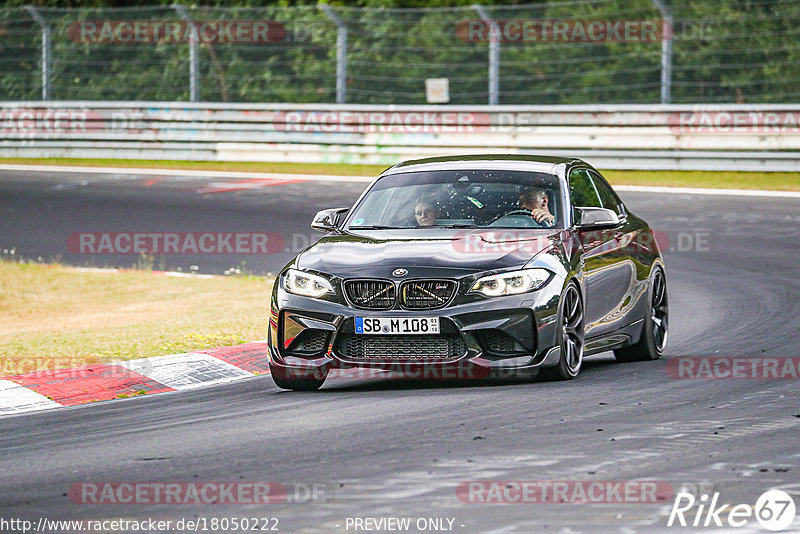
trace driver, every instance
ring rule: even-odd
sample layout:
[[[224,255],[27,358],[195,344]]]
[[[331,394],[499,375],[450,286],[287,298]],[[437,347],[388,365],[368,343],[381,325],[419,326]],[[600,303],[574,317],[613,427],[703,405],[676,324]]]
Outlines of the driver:
[[[555,222],[555,216],[549,211],[549,199],[547,194],[543,189],[535,188],[530,188],[523,191],[519,198],[519,204],[522,209],[529,211],[532,217],[539,223],[544,226],[552,226]]]
[[[434,205],[434,201],[428,197],[420,197],[415,204],[414,213],[415,220],[420,227],[429,227],[434,226],[440,215],[440,210],[436,209]]]

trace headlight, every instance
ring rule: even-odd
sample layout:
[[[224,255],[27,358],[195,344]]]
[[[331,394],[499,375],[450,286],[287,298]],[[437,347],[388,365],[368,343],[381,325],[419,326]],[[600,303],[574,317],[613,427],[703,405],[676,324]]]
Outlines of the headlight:
[[[320,276],[301,271],[294,269],[288,269],[284,275],[283,282],[283,287],[289,292],[298,295],[317,298],[329,293],[334,293],[333,288],[328,280]]]
[[[479,279],[475,282],[469,292],[476,292],[488,297],[492,297],[506,295],[519,294],[537,290],[545,284],[549,279],[551,275],[549,270],[537,268],[533,268],[487,276]]]

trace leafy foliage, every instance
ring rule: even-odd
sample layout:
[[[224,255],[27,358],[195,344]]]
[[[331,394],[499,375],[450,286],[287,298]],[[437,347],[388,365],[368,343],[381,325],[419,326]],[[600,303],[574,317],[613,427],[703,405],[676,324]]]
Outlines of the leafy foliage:
[[[424,104],[426,78],[449,78],[452,104],[484,104],[488,98],[488,42],[466,40],[458,25],[481,19],[469,1],[362,0],[330,3],[347,25],[347,103]],[[800,57],[800,3],[795,0],[674,0],[670,6],[673,16],[672,102],[784,102],[797,100]],[[240,0],[234,3],[206,2],[186,8],[194,21],[268,20],[282,23],[286,38],[274,43],[203,43],[199,44],[200,100],[230,102],[335,102],[337,27],[314,2]],[[189,99],[189,45],[185,43],[90,43],[76,39],[75,24],[84,21],[180,21],[180,17],[167,0],[136,7],[111,0],[38,1],[37,5],[51,27],[52,100],[134,100],[177,101]],[[500,104],[656,103],[660,101],[662,42],[658,40],[589,42],[533,40],[500,43]],[[12,0],[0,9],[0,100],[38,100],[41,96],[41,28],[25,8],[26,0]],[[661,16],[650,0],[554,0],[532,3],[482,2],[493,20],[659,21]]]

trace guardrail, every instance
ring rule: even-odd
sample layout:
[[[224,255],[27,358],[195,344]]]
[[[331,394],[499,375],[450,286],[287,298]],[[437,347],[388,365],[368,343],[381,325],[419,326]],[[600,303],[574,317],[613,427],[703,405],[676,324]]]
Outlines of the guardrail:
[[[599,168],[657,170],[687,169],[710,170],[800,171],[800,105],[602,105],[580,106],[383,106],[355,105],[171,103],[158,102],[0,102],[0,157],[58,157],[377,164],[390,165],[404,159],[452,154],[493,153],[561,155],[582,157]]]

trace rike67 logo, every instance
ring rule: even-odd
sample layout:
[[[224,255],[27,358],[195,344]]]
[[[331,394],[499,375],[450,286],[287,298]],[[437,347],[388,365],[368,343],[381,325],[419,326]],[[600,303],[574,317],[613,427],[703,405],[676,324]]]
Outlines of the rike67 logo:
[[[727,526],[740,529],[754,519],[765,529],[771,531],[780,531],[785,530],[791,526],[795,518],[796,509],[794,501],[788,493],[780,490],[771,490],[762,494],[757,500],[755,506],[747,504],[732,505],[728,503],[719,504],[719,492],[715,492],[712,496],[703,493],[698,499],[691,493],[681,492],[677,494],[667,523],[668,527],[676,526],[687,527],[720,527]]]

